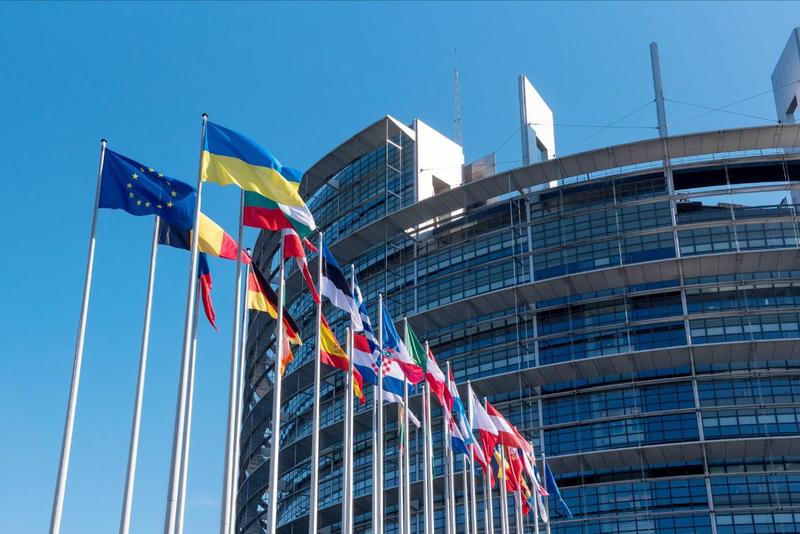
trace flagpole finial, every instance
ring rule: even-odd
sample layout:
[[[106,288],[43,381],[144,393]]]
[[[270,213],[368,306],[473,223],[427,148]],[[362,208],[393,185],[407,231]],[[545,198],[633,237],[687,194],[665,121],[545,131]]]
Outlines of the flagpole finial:
[[[101,138],[100,142],[103,146],[107,145],[108,142],[106,138]]]
[[[202,118],[203,120],[207,120],[208,116],[208,114],[204,112],[203,114],[202,112]]]

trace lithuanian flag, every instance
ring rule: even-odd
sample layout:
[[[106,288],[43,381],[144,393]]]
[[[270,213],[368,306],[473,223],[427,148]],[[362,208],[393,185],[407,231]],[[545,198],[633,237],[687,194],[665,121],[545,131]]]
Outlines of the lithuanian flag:
[[[320,328],[320,354],[321,362],[332,367],[339,369],[347,373],[349,370],[349,360],[346,352],[342,349],[329,325],[324,317],[322,317]],[[353,387],[355,395],[359,398],[360,403],[365,403],[365,398],[363,392],[363,380],[361,375],[355,367],[353,369]]]
[[[277,315],[278,297],[256,265],[252,263],[248,279],[247,294],[248,308],[254,310],[265,312],[269,314],[273,319],[277,319]],[[287,339],[292,343],[298,345],[302,344],[299,334],[299,330],[293,319],[284,306],[283,313],[283,324]]]
[[[275,218],[276,212],[272,211],[276,208],[290,221],[295,222],[299,225],[298,232],[303,237],[315,227],[314,219],[299,193],[299,186],[303,175],[297,170],[284,166],[272,155],[250,138],[208,121],[206,130],[205,143],[201,165],[202,180],[224,185],[235,185],[247,191],[254,192],[270,201],[266,206],[260,206],[263,215],[269,217],[264,224],[279,225]],[[307,233],[303,235],[301,228],[308,228]]]

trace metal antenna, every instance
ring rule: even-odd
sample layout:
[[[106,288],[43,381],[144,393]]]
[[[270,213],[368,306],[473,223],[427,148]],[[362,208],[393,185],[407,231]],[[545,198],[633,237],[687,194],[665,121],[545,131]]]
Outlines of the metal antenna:
[[[454,121],[456,142],[463,147],[462,123],[461,110],[461,97],[460,78],[458,64],[458,51],[456,47],[454,50],[455,59],[454,78],[455,102],[455,117]]]

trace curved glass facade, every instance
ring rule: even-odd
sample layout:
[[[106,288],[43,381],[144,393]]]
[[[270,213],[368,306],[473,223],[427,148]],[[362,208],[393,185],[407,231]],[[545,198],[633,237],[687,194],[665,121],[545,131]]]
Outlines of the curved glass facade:
[[[405,316],[441,361],[449,361],[459,384],[468,380],[533,441],[537,451],[545,453],[575,518],[558,517],[551,501],[552,532],[587,533],[701,532],[728,533],[794,532],[800,530],[800,262],[800,154],[777,152],[652,166],[635,173],[618,167],[591,178],[562,179],[558,187],[536,187],[509,193],[426,222],[354,255],[353,263],[375,324],[379,291],[394,318]],[[414,140],[402,136],[347,165],[309,201],[328,242],[340,240],[362,227],[415,202]],[[248,344],[248,395],[242,434],[238,529],[244,534],[265,532],[271,391],[271,324],[254,320]],[[306,532],[308,511],[313,335],[297,352],[285,378],[279,513],[280,532]],[[343,377],[332,372],[322,384],[321,417],[320,528],[339,532],[341,484],[341,434]],[[369,404],[356,408],[355,465],[356,532],[369,532],[372,452]],[[290,278],[289,308],[304,333],[313,332],[313,303]],[[386,435],[386,489],[396,486],[395,422],[389,416]],[[411,432],[411,483],[421,479],[422,439]],[[344,314],[326,305],[325,314],[343,340]],[[395,500],[387,495],[387,532],[394,532]],[[420,506],[412,510],[412,531],[421,533]],[[265,238],[256,254],[271,255],[275,245]],[[434,421],[434,444],[441,446],[441,422]],[[443,473],[440,450],[435,450],[437,477]],[[435,523],[443,529],[442,501]]]

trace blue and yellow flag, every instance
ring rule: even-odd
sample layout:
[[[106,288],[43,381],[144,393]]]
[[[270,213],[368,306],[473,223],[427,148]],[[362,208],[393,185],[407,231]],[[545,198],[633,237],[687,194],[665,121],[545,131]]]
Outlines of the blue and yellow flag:
[[[106,148],[99,199],[99,208],[122,209],[133,215],[141,216],[148,215],[157,215],[169,223],[182,229],[192,229],[196,202],[196,190],[191,186]]]

